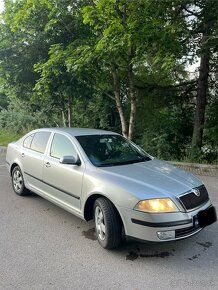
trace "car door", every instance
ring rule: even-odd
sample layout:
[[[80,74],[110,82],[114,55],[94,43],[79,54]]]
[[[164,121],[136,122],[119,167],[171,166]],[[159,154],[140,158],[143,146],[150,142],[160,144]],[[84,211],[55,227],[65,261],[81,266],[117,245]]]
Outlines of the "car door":
[[[25,182],[31,190],[36,191],[40,194],[43,195],[42,189],[43,189],[42,179],[42,175],[45,153],[46,148],[51,132],[43,131],[39,131],[28,136],[24,139],[23,144],[21,151],[21,164],[22,168],[21,168],[24,175]]]
[[[44,191],[47,198],[62,206],[67,207],[71,210],[79,212],[80,210],[80,202],[82,186],[82,183],[85,166],[83,162],[79,165],[75,165],[65,164],[60,163],[60,159],[64,156],[72,156],[76,158],[78,157],[78,153],[76,148],[71,139],[63,134],[59,133],[55,133],[52,139],[50,149],[46,156],[44,160],[43,175]]]

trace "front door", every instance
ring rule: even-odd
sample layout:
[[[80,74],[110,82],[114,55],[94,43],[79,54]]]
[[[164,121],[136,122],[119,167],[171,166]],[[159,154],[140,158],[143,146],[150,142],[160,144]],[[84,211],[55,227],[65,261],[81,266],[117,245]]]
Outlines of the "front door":
[[[49,199],[60,205],[67,207],[75,212],[80,212],[80,204],[81,194],[83,175],[85,167],[83,163],[80,165],[61,164],[60,159],[64,156],[74,156],[76,159],[78,155],[77,151],[72,141],[68,137],[64,135],[59,133],[55,133],[51,144],[50,151],[44,160],[43,177],[44,188],[45,196]]]

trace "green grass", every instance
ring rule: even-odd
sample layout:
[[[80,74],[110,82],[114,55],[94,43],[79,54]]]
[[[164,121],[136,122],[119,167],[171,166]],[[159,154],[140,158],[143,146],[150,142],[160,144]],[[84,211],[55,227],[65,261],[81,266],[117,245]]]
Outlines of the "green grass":
[[[7,146],[8,144],[9,143],[13,141],[17,141],[22,135],[20,134],[8,131],[0,130],[0,146]]]

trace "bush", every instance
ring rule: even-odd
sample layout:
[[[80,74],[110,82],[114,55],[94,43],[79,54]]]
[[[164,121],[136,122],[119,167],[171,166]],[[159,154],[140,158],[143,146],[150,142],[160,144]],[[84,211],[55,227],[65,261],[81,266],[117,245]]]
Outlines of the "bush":
[[[0,146],[7,146],[10,142],[18,140],[21,136],[21,134],[16,134],[18,133],[3,130],[1,131],[0,132]]]
[[[0,112],[0,128],[5,131],[13,132],[21,134],[25,133],[33,129],[43,127],[56,126],[54,115],[48,113],[45,109],[33,111],[30,106],[25,103],[25,102],[18,99],[12,99],[7,109],[2,109]]]
[[[191,140],[192,130],[192,119],[193,115],[192,108],[187,106],[188,107],[179,108],[175,106],[171,106],[173,107],[166,108],[156,112],[157,116],[153,121],[147,123],[147,127],[142,136],[141,140],[138,141],[144,149],[152,155],[156,156],[158,158],[168,160],[182,160],[187,157],[186,147],[190,144]]]

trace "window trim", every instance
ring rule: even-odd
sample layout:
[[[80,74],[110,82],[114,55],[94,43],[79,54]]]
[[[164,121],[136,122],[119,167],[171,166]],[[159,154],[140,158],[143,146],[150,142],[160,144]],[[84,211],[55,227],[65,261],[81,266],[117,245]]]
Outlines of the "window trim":
[[[31,151],[31,147],[33,139],[35,135],[35,133],[31,133],[33,134],[30,134],[23,139],[22,146],[26,149],[30,149]],[[30,147],[28,147],[24,146],[24,143],[27,138],[31,137],[32,135],[32,141],[31,139]]]

